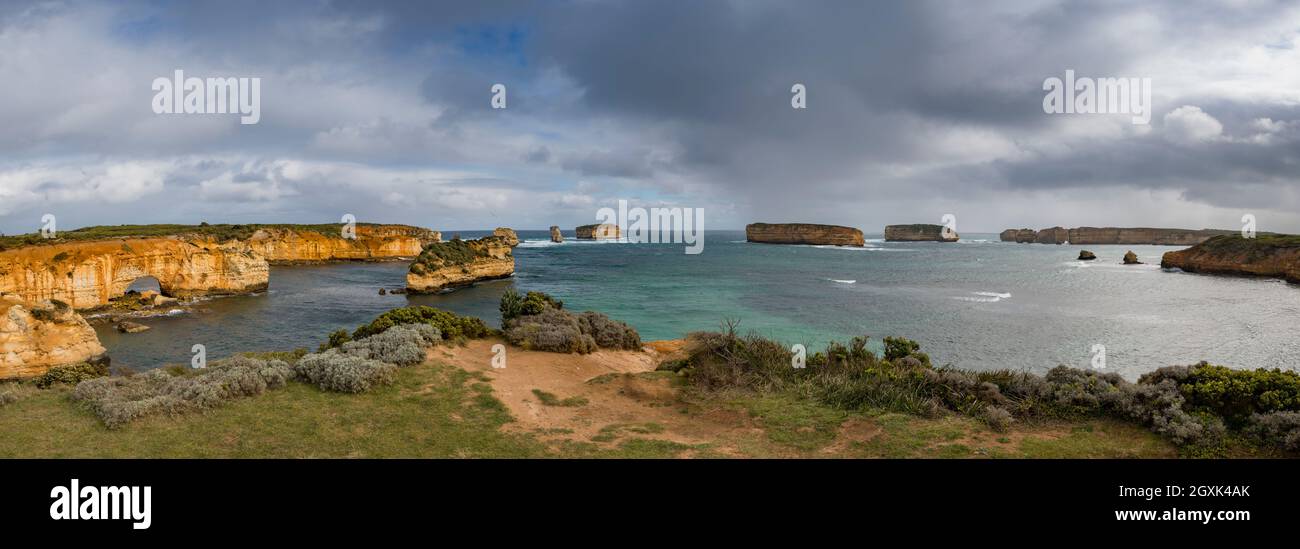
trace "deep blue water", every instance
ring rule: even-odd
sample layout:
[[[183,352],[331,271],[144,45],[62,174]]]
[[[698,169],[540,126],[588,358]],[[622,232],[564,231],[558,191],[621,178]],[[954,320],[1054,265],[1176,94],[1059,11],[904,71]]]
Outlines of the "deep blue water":
[[[1058,364],[1088,367],[1096,344],[1105,345],[1108,369],[1132,377],[1160,366],[1206,360],[1239,367],[1294,367],[1300,363],[1300,288],[1278,281],[1197,275],[1159,270],[1160,254],[1178,248],[1155,246],[1064,246],[997,242],[997,235],[965,234],[961,243],[884,243],[874,234],[865,249],[747,244],[741,231],[709,231],[702,255],[686,255],[681,244],[638,244],[579,241],[551,244],[545,231],[522,231],[515,277],[433,296],[378,295],[378,288],[404,286],[405,263],[349,263],[314,266],[272,267],[269,291],[262,295],[212,299],[193,313],[144,319],[153,331],[122,335],[105,326],[97,329],[114,362],[142,370],[168,363],[188,363],[192,344],[205,344],[210,361],[238,351],[313,348],[333,329],[357,327],[386,310],[407,305],[430,305],[498,323],[497,302],[507,288],[544,291],[564,300],[568,309],[600,311],[635,325],[645,340],[677,338],[691,331],[714,329],[725,319],[738,319],[740,327],[816,350],[829,340],[868,334],[877,345],[884,335],[902,335],[918,340],[937,362],[972,368],[1011,368],[1043,371]],[[1119,260],[1129,248],[1151,265],[1123,266]],[[1081,247],[1097,253],[1098,261],[1086,263],[1075,260]],[[487,233],[461,231],[466,239]]]

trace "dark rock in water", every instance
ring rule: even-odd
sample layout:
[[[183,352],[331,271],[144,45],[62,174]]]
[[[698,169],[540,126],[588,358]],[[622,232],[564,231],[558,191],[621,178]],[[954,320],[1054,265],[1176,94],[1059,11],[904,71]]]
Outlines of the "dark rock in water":
[[[1079,255],[1077,260],[1085,261],[1094,260],[1097,258],[1093,252],[1085,250],[1081,250]]]
[[[1137,255],[1132,251],[1128,251],[1123,258],[1123,264],[1129,265],[1142,264],[1138,259]]]
[[[115,327],[119,332],[126,333],[139,333],[152,329],[148,326],[129,321],[120,321]]]
[[[395,288],[387,291],[389,292],[387,293],[396,295],[401,294],[406,294],[407,290],[404,288]]]
[[[387,290],[384,288],[380,288],[378,292],[379,295],[387,295]]]

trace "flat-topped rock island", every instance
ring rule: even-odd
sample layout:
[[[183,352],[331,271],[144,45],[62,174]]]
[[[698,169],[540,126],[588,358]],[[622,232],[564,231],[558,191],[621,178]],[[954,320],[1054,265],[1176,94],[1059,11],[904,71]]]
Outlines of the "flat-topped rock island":
[[[860,247],[866,245],[862,231],[851,227],[832,225],[797,223],[770,224],[766,223],[753,223],[746,226],[746,241],[755,243],[854,246]]]

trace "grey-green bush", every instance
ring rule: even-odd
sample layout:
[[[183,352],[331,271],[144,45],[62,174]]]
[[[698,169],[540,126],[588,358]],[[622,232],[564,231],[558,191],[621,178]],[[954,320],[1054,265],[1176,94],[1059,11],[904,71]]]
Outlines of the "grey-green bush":
[[[634,350],[641,349],[641,341],[636,330],[624,322],[613,320],[600,313],[589,311],[576,315],[561,309],[546,307],[538,314],[519,316],[505,322],[505,336],[512,344],[531,350],[570,353],[591,353],[600,348]]]
[[[1251,418],[1247,432],[1255,436],[1266,444],[1290,451],[1300,451],[1300,412],[1283,411],[1264,414],[1254,414]]]
[[[407,366],[423,362],[425,355],[425,349],[441,340],[441,333],[436,327],[426,324],[397,325],[379,334],[362,339],[345,343],[339,348],[340,352],[349,355],[388,363],[400,366]]]
[[[316,385],[324,390],[351,393],[359,393],[367,391],[374,387],[391,383],[395,380],[397,367],[391,364],[354,355],[344,354],[335,348],[321,353],[307,354],[292,367],[297,379]]]
[[[214,364],[208,368],[178,376],[159,369],[131,376],[104,377],[81,381],[73,391],[73,399],[86,405],[110,428],[117,428],[141,417],[162,413],[171,415],[210,409],[237,397],[257,395],[267,390],[284,386],[291,375],[289,366],[281,360],[263,360],[244,357],[235,357]]]

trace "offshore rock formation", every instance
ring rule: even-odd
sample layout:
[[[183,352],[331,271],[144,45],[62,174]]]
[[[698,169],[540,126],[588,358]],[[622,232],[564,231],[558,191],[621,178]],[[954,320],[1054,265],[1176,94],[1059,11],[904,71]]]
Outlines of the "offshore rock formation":
[[[108,361],[105,349],[100,343],[94,330],[66,303],[48,300],[34,305],[11,295],[0,296],[0,379],[36,377],[54,366],[86,362],[101,364]]]
[[[1077,259],[1081,261],[1086,261],[1097,260],[1096,256],[1093,252],[1086,250],[1081,250],[1079,255]]]
[[[1078,245],[1090,244],[1095,245],[1113,244],[1126,245],[1167,245],[1190,246],[1198,244],[1216,236],[1235,233],[1237,231],[1205,229],[1197,230],[1153,228],[1109,228],[1081,227],[1067,230],[1061,227],[1054,227],[1040,231],[1028,229],[1007,229],[1000,234],[1000,240],[1009,242],[1062,244],[1067,243]]]
[[[905,242],[916,241],[955,242],[959,241],[959,237],[955,232],[948,236],[944,234],[945,226],[932,224],[910,224],[906,225],[889,225],[885,227],[884,236],[886,241],[901,241]]]
[[[1279,278],[1295,283],[1300,283],[1300,236],[1260,233],[1255,238],[1247,239],[1239,235],[1219,236],[1187,249],[1168,252],[1163,255],[1161,266],[1165,268],[1177,268],[1187,272]]]
[[[550,226],[550,238],[551,242],[562,243],[564,239],[559,227],[557,226]]]
[[[423,228],[403,225],[359,225],[355,227],[355,239],[344,238],[341,229],[316,230],[286,226],[260,228],[247,239],[253,250],[273,264],[284,263],[313,263],[344,260],[371,261],[413,258],[419,255],[424,245],[441,241],[441,233]]]
[[[519,239],[516,232],[512,229],[504,227],[499,227],[493,230],[493,235],[502,238],[511,248],[516,247],[519,243]]]
[[[250,293],[263,290],[268,286],[268,261],[246,242],[233,240],[221,243],[207,237],[173,237],[135,238],[77,242],[33,246],[0,252],[0,293],[16,295],[29,302],[58,300],[80,310],[109,304],[110,299],[124,295],[128,286],[137,279],[148,276],[156,278],[164,295],[177,297]]]
[[[856,228],[832,225],[793,223],[779,224],[754,223],[746,226],[746,238],[748,242],[783,244],[827,245],[864,247],[865,242],[862,231]]]
[[[469,285],[479,281],[510,277],[514,271],[514,261],[509,243],[506,239],[495,235],[475,240],[456,240],[428,245],[412,265],[407,273],[407,291],[411,293],[431,293],[454,287]]]
[[[1042,230],[1036,234],[1035,242],[1042,244],[1063,244],[1069,241],[1069,231],[1062,227],[1057,226],[1052,228]]]
[[[575,238],[582,240],[593,240],[616,239],[622,238],[621,231],[618,225],[612,224],[593,224],[580,226],[575,229]]]
[[[1128,265],[1136,265],[1143,264],[1138,258],[1138,257],[1134,252],[1130,250],[1124,255],[1122,260],[1123,264]]]

